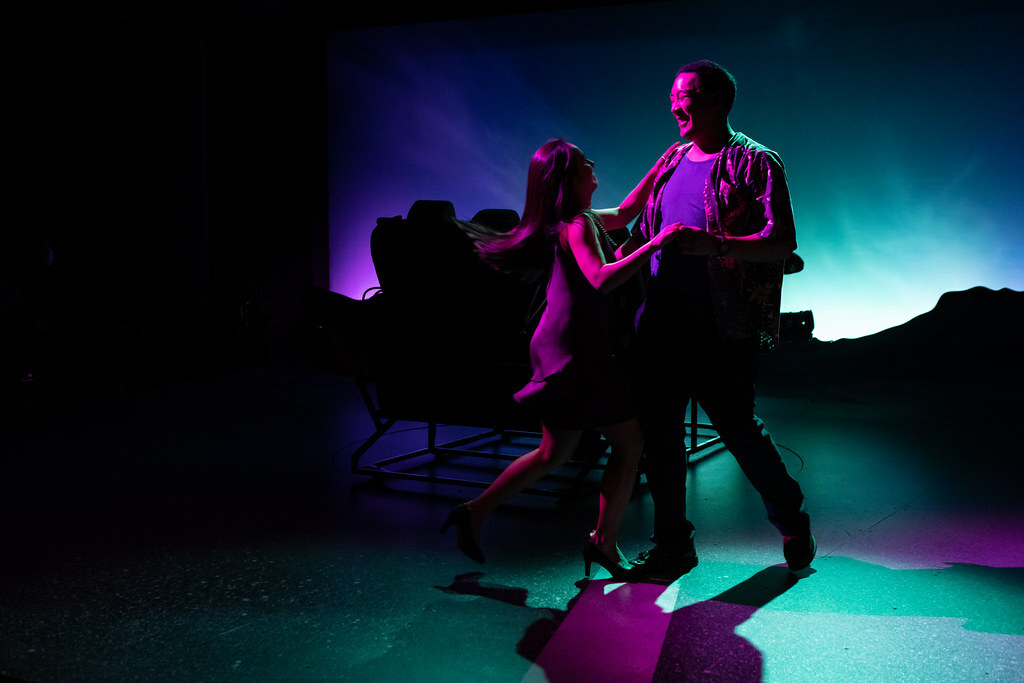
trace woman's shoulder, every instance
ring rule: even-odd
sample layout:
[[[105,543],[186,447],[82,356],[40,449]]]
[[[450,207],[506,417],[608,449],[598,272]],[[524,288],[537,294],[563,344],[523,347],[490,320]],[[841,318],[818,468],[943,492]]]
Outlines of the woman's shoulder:
[[[601,220],[597,212],[588,209],[588,210],[581,212],[574,217],[570,224],[585,229],[596,230],[602,226]]]
[[[604,227],[598,215],[593,210],[587,210],[576,215],[573,219],[563,222],[559,231],[559,244],[565,248],[569,248],[569,237],[571,233],[575,233],[591,244],[600,245],[601,241],[601,235],[604,231]]]
[[[570,220],[564,221],[559,228],[560,235],[564,237],[571,229],[581,230],[585,232],[595,231],[599,224],[599,219],[593,211],[588,210],[579,213]]]

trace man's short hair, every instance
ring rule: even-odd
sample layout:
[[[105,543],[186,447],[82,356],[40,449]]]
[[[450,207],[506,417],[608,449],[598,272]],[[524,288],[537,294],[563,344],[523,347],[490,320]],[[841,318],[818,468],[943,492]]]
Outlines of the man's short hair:
[[[735,100],[736,90],[736,79],[724,68],[711,60],[699,60],[685,65],[678,70],[676,77],[683,73],[694,73],[698,75],[699,88],[701,92],[717,99],[719,104],[723,105],[726,113],[730,112]]]

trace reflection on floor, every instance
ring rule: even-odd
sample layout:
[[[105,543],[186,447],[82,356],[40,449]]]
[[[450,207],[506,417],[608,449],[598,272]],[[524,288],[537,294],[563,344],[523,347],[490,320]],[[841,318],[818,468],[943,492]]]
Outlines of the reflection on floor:
[[[796,581],[781,566],[781,543],[755,494],[724,449],[691,466],[690,513],[698,528],[699,567],[670,586],[612,584],[603,573],[586,582],[579,550],[596,514],[592,494],[563,507],[550,497],[523,495],[498,512],[484,532],[485,566],[469,562],[438,529],[449,506],[476,493],[474,489],[416,482],[382,481],[349,473],[348,456],[374,428],[352,381],[296,364],[255,370],[226,380],[184,383],[32,411],[5,439],[4,510],[0,674],[25,681],[221,680],[438,681],[731,681],[1024,680],[1024,498],[1020,494],[1022,467],[1006,409],[985,412],[1005,395],[957,386],[887,386],[876,391],[765,391],[758,408],[808,496],[819,546],[814,574]],[[653,512],[644,484],[636,490],[621,537],[627,555],[646,547]],[[423,425],[399,424],[373,447],[374,454],[399,452],[423,445]],[[457,438],[467,430],[447,426],[438,438]]]

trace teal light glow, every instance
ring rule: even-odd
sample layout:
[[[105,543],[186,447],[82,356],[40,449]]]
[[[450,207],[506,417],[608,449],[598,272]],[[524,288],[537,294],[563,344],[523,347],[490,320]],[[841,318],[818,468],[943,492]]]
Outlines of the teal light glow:
[[[749,6],[741,26],[714,7],[696,10],[689,3],[661,2],[583,10],[355,30],[336,33],[330,43],[331,289],[356,298],[377,283],[369,256],[369,234],[379,216],[403,215],[417,199],[448,199],[463,219],[484,208],[521,208],[529,155],[549,137],[567,137],[597,161],[597,205],[617,204],[677,134],[666,104],[670,80],[681,63],[708,56],[735,73],[740,87],[731,119],[734,128],[777,150],[787,164],[805,270],[786,279],[783,310],[813,310],[818,340],[862,337],[900,324],[931,309],[943,293],[978,286],[1024,290],[1024,229],[1020,199],[1024,145],[1014,131],[1024,117],[1024,100],[1010,85],[1024,81],[1024,50],[1013,31],[1024,21],[1024,9],[958,9],[905,5],[882,22],[862,5],[821,9]]]

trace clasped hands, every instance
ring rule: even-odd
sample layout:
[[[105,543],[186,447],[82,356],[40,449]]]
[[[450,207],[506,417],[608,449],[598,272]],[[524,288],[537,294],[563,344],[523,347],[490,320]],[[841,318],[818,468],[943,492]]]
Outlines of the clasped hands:
[[[652,240],[660,249],[671,243],[674,248],[685,254],[692,255],[714,255],[718,253],[721,245],[720,238],[700,228],[679,223],[673,223],[663,228]]]

